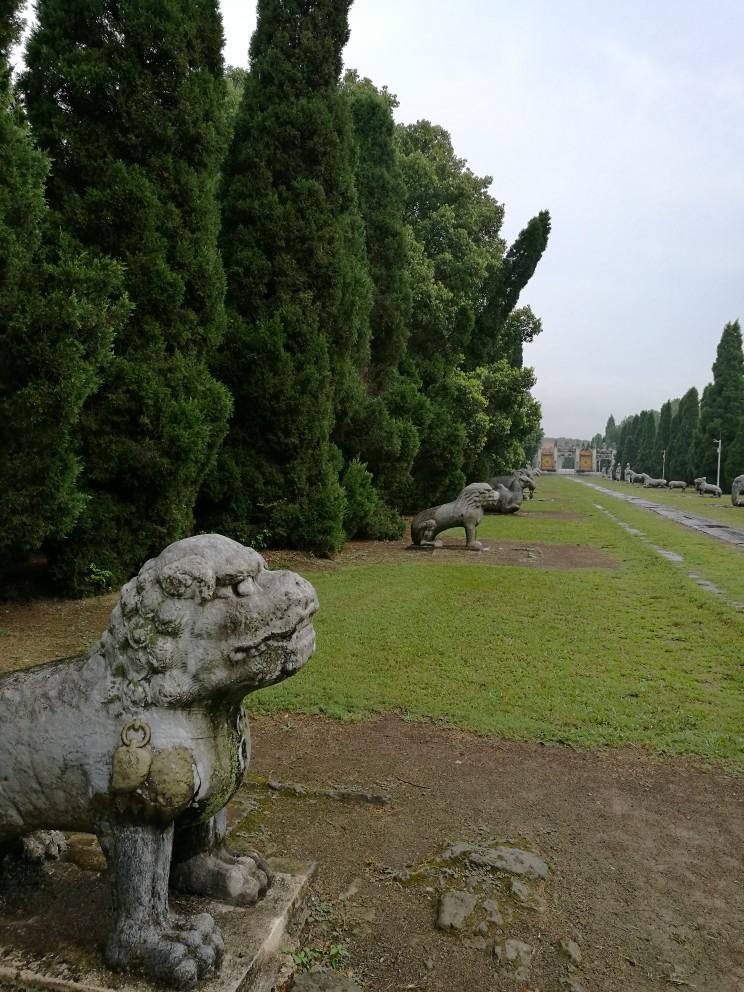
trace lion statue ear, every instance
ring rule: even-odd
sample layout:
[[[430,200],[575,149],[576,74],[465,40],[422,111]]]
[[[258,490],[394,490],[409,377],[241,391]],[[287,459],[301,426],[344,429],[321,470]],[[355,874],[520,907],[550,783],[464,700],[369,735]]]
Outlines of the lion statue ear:
[[[211,599],[214,595],[216,583],[216,578],[214,572],[203,558],[195,555],[181,558],[169,565],[164,565],[158,575],[158,583],[165,594],[171,598],[192,599],[203,601]]]

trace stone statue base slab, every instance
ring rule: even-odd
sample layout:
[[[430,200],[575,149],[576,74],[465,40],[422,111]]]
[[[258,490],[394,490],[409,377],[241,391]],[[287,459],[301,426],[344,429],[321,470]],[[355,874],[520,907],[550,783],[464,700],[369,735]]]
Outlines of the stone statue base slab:
[[[104,965],[102,955],[109,927],[109,893],[105,877],[97,868],[95,855],[89,869],[66,860],[45,868],[42,878],[35,878],[31,872],[12,885],[12,892],[0,905],[0,988],[47,990],[51,992],[151,992],[156,987],[142,979],[109,971]],[[280,969],[287,959],[281,952],[292,945],[304,922],[306,896],[317,864],[268,859],[276,877],[266,897],[253,908],[232,907],[206,899],[171,893],[171,910],[175,913],[211,913],[222,931],[226,952],[221,970],[197,985],[197,992],[271,992]]]

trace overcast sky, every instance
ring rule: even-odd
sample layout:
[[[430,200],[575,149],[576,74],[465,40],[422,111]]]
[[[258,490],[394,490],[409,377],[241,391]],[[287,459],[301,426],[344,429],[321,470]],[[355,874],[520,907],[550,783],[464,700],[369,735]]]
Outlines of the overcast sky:
[[[525,350],[525,361],[535,366],[546,434],[588,437],[602,429],[610,412],[617,420],[707,383],[724,322],[744,316],[744,76],[741,47],[744,36],[743,0],[622,0],[355,0],[351,13],[351,37],[345,63],[398,95],[400,121],[428,118],[451,132],[455,149],[476,173],[493,176],[492,194],[506,206],[505,234],[510,240],[540,208],[550,209],[554,226],[547,252],[522,298],[543,319],[544,334]],[[246,66],[248,45],[255,22],[255,4],[247,0],[222,0],[228,63]]]

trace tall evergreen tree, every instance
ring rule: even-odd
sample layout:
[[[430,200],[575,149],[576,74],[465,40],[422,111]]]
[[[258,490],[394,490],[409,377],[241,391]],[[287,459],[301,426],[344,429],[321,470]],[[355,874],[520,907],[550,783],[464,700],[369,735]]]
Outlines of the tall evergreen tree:
[[[636,458],[639,466],[637,470],[653,476],[654,472],[656,425],[653,410],[644,410],[639,416],[639,421],[637,439],[638,444]]]
[[[606,444],[611,447],[617,445],[619,438],[619,434],[614,417],[611,413],[606,424],[603,437]]]
[[[491,443],[475,425],[494,421],[502,395],[503,375],[487,373],[477,364],[484,355],[472,351],[478,316],[482,308],[487,280],[503,263],[504,243],[500,235],[504,208],[489,195],[490,177],[478,177],[456,156],[448,132],[426,121],[397,128],[406,192],[406,215],[415,239],[411,254],[414,299],[408,355],[415,376],[419,378],[426,407],[426,423],[421,426],[422,443],[413,467],[414,483],[407,508],[454,496],[475,464],[481,465],[484,453],[491,450]],[[496,349],[487,356],[492,363],[509,357]],[[482,391],[493,383],[493,398]]]
[[[340,90],[341,53],[348,37],[349,0],[259,0],[257,27],[250,46],[250,69],[224,170],[223,251],[228,279],[229,332],[217,367],[235,396],[235,417],[216,470],[211,476],[203,504],[203,520],[243,540],[269,539],[333,553],[343,541],[344,494],[339,481],[342,459],[330,436],[343,436],[360,403],[359,370],[369,363],[369,314],[371,291],[364,263],[363,229],[357,208],[353,177],[353,133],[349,107]]]
[[[523,345],[533,340],[542,328],[539,320],[528,307],[515,310],[520,294],[534,273],[547,245],[550,232],[550,216],[548,211],[542,211],[531,219],[498,263],[491,262],[483,291],[484,303],[478,314],[468,349],[468,360],[471,365],[479,365],[505,358],[516,368],[523,365]]]
[[[639,466],[638,458],[639,452],[641,419],[639,413],[629,418],[627,425],[627,431],[623,446],[623,456],[624,460],[623,469],[625,468],[625,463],[630,463],[631,468],[637,472],[643,471]]]
[[[367,259],[373,290],[373,304],[370,316],[371,334],[369,364],[362,374],[366,387],[362,401],[341,436],[336,435],[347,461],[356,457],[368,466],[378,491],[393,506],[403,507],[405,493],[411,486],[411,468],[420,444],[419,429],[406,402],[408,395],[415,386],[403,368],[413,299],[409,255],[412,236],[404,221],[405,191],[396,141],[393,113],[398,101],[385,89],[380,90],[370,81],[349,70],[344,77],[342,91],[351,109],[356,147],[355,179],[360,212],[364,221]]]
[[[225,389],[210,374],[206,363],[224,333],[224,276],[217,248],[219,221],[216,188],[224,147],[225,107],[221,23],[216,0],[38,0],[38,22],[28,44],[23,87],[34,134],[53,162],[48,191],[54,221],[89,252],[123,261],[134,311],[126,330],[119,335],[102,386],[86,408],[81,426],[87,508],[67,543],[54,549],[58,572],[69,589],[83,592],[91,563],[120,580],[148,555],[191,531],[196,495],[224,434],[231,401]]]
[[[725,325],[717,350],[716,360],[713,365],[713,381],[704,390],[700,405],[700,416],[692,448],[693,469],[696,476],[706,476],[709,482],[716,479],[718,457],[716,443],[720,438],[722,444],[722,464],[721,485],[725,490],[730,488],[732,479],[727,470],[727,460],[728,450],[739,428],[742,398],[744,394],[744,355],[742,351],[742,337],[739,322],[735,321]]]
[[[661,477],[662,470],[666,471],[666,461],[668,457],[671,437],[672,417],[672,403],[669,399],[662,405],[654,444],[651,474],[655,476],[658,472]]]
[[[109,360],[114,332],[125,318],[129,307],[121,292],[121,272],[107,261],[95,261],[74,250],[48,226],[44,189],[48,161],[34,145],[12,86],[8,54],[20,26],[13,6],[0,16],[0,490],[0,568],[40,548],[45,539],[65,537],[85,504],[77,484],[80,467],[74,434],[82,406],[98,383],[99,369]]]
[[[680,399],[677,411],[672,420],[667,461],[667,477],[671,480],[680,480],[690,483],[696,475],[694,468],[691,463],[692,445],[699,419],[699,400],[697,388],[693,387]]]

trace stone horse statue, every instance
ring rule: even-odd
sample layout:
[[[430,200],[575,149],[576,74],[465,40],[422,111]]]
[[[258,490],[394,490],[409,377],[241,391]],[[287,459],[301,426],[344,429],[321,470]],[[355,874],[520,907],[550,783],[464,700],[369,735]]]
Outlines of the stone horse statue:
[[[188,990],[220,964],[224,947],[220,932],[210,914],[178,919],[169,913],[168,886],[240,906],[257,902],[272,881],[267,863],[256,852],[240,855],[227,847],[225,806],[237,789],[249,760],[249,739],[242,701],[245,695],[295,674],[313,654],[315,641],[312,619],[319,603],[312,585],[291,571],[269,571],[258,553],[216,533],[179,540],[143,565],[138,575],[124,586],[106,631],[90,652],[1,676],[0,686],[0,850],[9,851],[27,834],[48,829],[96,833],[109,865],[116,914],[105,951],[105,962],[115,970],[141,973],[152,981]]]
[[[411,531],[412,543],[417,546],[428,547],[442,547],[442,542],[435,539],[436,535],[445,530],[455,527],[464,527],[466,536],[466,549],[471,550],[483,550],[483,545],[476,538],[476,529],[483,516],[484,510],[497,502],[499,496],[487,482],[477,482],[466,486],[454,501],[420,511],[411,521]]]

